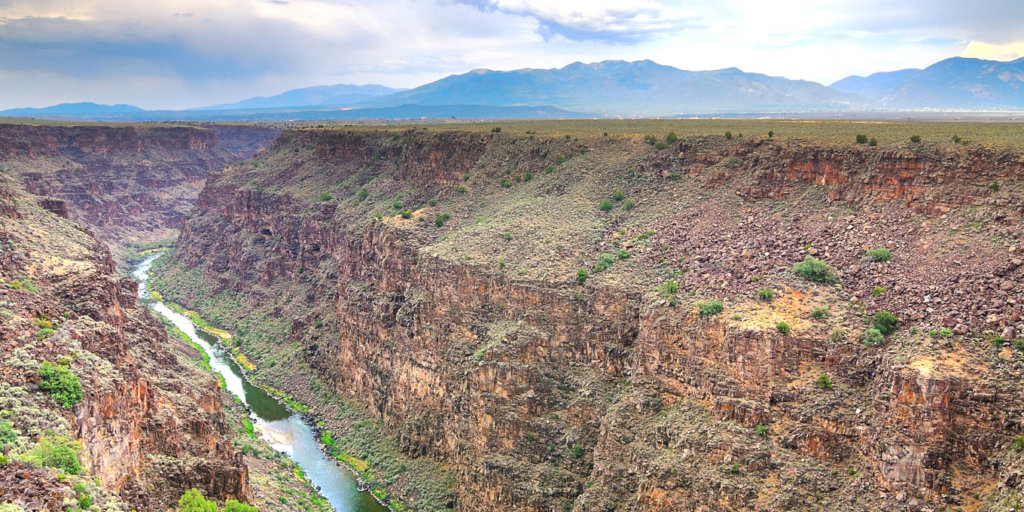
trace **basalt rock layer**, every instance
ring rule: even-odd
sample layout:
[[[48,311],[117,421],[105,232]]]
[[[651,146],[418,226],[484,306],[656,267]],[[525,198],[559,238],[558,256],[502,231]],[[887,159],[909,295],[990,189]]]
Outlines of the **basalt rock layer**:
[[[0,449],[6,458],[0,470],[0,503],[13,503],[27,510],[65,510],[86,496],[104,510],[164,510],[189,488],[197,487],[216,499],[250,500],[247,468],[239,451],[230,443],[217,380],[191,360],[200,358],[196,350],[179,338],[170,338],[162,326],[136,298],[137,283],[117,272],[108,249],[84,228],[53,212],[47,202],[22,190],[11,176],[0,178],[4,209],[0,222],[0,279],[5,285],[0,293],[0,355],[0,429],[7,427]],[[65,367],[81,381],[81,399],[63,404],[47,392],[40,369],[46,362]],[[38,453],[40,440],[68,439],[74,442],[82,471],[76,472],[67,463],[56,465]]]
[[[415,478],[379,465],[392,492],[419,510],[619,510],[944,509],[959,505],[1009,509],[1021,491],[1022,455],[1009,447],[1024,428],[1020,372],[1024,357],[1022,232],[1024,156],[1013,151],[931,144],[887,147],[841,146],[798,140],[693,137],[655,148],[637,137],[570,137],[463,131],[288,131],[256,159],[211,174],[160,281],[161,291],[236,331],[261,380],[323,406],[319,383],[310,392],[308,371],[337,394],[351,396],[383,425],[404,456],[434,460],[454,470],[458,485],[445,496],[428,495],[409,483]],[[795,276],[792,266],[811,255],[833,267],[826,283]],[[899,321],[894,333],[877,340],[871,321],[879,311],[891,311]],[[353,428],[353,417],[318,417],[342,434]],[[890,258],[866,254],[876,248],[887,248]]]
[[[64,209],[64,215],[87,224],[118,254],[131,243],[143,243],[172,237],[192,207],[208,173],[238,160],[240,156],[223,148],[215,130],[190,127],[94,126],[47,126],[0,124],[0,168],[17,175],[27,191],[43,198],[50,205]],[[248,134],[261,140],[273,135],[271,131],[245,126],[226,127],[232,146],[247,156],[254,147],[242,136]]]

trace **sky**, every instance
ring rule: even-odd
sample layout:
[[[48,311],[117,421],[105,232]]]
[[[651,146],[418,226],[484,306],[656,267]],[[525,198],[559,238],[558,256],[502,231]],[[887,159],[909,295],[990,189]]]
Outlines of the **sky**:
[[[561,67],[574,62],[645,59],[689,70],[733,68],[829,84],[846,76],[925,66],[955,55],[1008,61],[1024,56],[1024,1],[1018,0],[693,0],[558,0],[0,0],[0,108],[39,107],[66,102],[126,103],[149,109],[176,109],[226,103],[307,86],[346,83],[412,87],[477,68],[504,69]]]

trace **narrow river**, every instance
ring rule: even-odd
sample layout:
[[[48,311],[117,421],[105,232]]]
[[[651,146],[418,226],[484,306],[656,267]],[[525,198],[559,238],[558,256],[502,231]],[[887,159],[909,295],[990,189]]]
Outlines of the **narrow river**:
[[[321,452],[313,431],[300,417],[261,389],[252,385],[245,379],[234,361],[213,336],[196,328],[190,319],[177,313],[161,302],[153,299],[147,291],[148,273],[153,262],[163,254],[157,254],[148,257],[136,267],[133,276],[139,284],[139,299],[154,311],[167,318],[208,354],[210,366],[223,376],[228,390],[251,409],[250,416],[261,436],[275,449],[286,454],[299,465],[314,485],[319,486],[322,494],[337,512],[382,512],[386,510],[367,492],[359,492],[354,475],[346,468],[340,467]]]

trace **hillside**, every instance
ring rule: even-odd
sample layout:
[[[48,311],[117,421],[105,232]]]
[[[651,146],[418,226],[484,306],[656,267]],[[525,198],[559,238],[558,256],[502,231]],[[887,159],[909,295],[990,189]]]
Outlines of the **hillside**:
[[[195,110],[255,109],[288,107],[334,105],[342,106],[356,104],[373,98],[390,94],[400,90],[378,85],[359,85],[340,84],[329,86],[317,86],[291,90],[269,97],[256,97],[233,103],[187,109]]]
[[[1008,446],[1023,442],[1020,370],[1024,357],[1020,248],[1024,157],[1002,144],[1019,136],[1006,125],[879,125],[719,121],[714,123],[553,122],[474,126],[389,130],[355,129],[288,131],[256,159],[211,174],[171,259],[158,271],[155,287],[237,334],[238,346],[256,365],[255,379],[285,390],[312,408],[350,462],[366,467],[383,489],[416,510],[814,510],[967,509],[1009,510],[1019,492],[1022,456]],[[810,255],[831,268],[815,282],[793,272]],[[890,134],[876,148],[852,143],[861,130]],[[435,462],[455,471],[457,487],[437,487]],[[976,136],[968,145],[952,143],[946,130]],[[680,140],[665,141],[669,126],[679,126]],[[923,143],[906,142],[915,131],[927,133]]]

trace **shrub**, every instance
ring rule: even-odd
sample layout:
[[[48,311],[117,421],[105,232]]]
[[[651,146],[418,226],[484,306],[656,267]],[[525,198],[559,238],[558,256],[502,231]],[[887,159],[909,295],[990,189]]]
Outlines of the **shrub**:
[[[655,144],[655,149],[660,151],[665,149],[668,148],[668,144],[667,144],[663,142],[659,142]]]
[[[20,432],[14,429],[12,421],[4,421],[0,423],[0,452],[3,452],[3,446],[9,444],[13,444],[16,440]]]
[[[632,200],[626,200],[626,201],[623,206],[624,209],[628,211],[633,209],[635,205],[634,204]]]
[[[78,452],[81,448],[81,444],[77,441],[70,439],[66,436],[45,436],[39,442],[27,455],[39,461],[43,466],[56,468],[70,475],[78,475],[81,471],[81,464],[78,458]]]
[[[613,204],[610,199],[605,198],[607,199],[603,199],[599,206],[599,210],[602,211],[608,211],[612,209],[613,209]]]
[[[733,135],[731,131],[726,131],[724,135],[727,140],[731,140],[733,137]]]
[[[39,388],[51,396],[66,409],[72,409],[82,398],[82,388],[79,378],[65,366],[46,361],[40,365],[38,372],[41,378]]]
[[[856,136],[856,143],[859,144],[863,144],[868,142],[868,138],[867,135],[859,134],[857,135]]]
[[[357,195],[360,202],[364,200],[368,197],[369,193],[367,189],[365,188],[361,188],[358,193]]]
[[[871,295],[875,297],[878,297],[886,293],[886,289],[883,287],[874,287],[872,290]]]
[[[913,135],[910,137],[910,141],[914,143],[918,143],[922,140],[920,136],[918,135]]]
[[[774,134],[774,132],[770,130],[768,133],[768,137],[771,138],[773,138]]]
[[[601,253],[598,257],[597,261],[595,265],[594,271],[598,273],[602,272],[613,265],[616,259],[611,255],[606,253]]]
[[[500,183],[502,187],[506,188],[510,188],[512,186],[512,182],[507,179],[503,178]]]
[[[515,182],[520,182],[522,181],[522,177],[518,174],[513,177],[513,178]]]
[[[827,374],[823,373],[817,378],[817,384],[820,388],[825,389],[831,389],[833,386],[830,378]]]
[[[544,172],[546,174],[550,174],[554,171],[554,167],[549,165],[550,166],[545,167]]]
[[[512,239],[513,237],[513,235],[511,233],[507,232],[503,234],[503,238],[507,241]]]
[[[206,501],[201,492],[193,488],[183,494],[179,500],[177,508],[178,512],[217,512],[217,506],[215,502]]]
[[[222,510],[222,512],[258,512],[258,508],[254,506],[239,502],[235,500],[228,500],[225,504],[225,506]]]
[[[945,338],[950,338],[953,336],[953,332],[947,328],[943,328],[941,329],[929,332],[929,335],[934,338],[940,337]]]
[[[499,257],[498,259],[498,263],[499,269],[503,269],[505,267],[506,263],[503,257]]]
[[[526,182],[531,181],[533,177],[532,173],[528,172],[526,172],[523,177],[523,181]]]
[[[501,129],[500,127],[495,127],[490,131],[493,133],[500,133]]]
[[[618,202],[622,201],[625,197],[624,193],[620,191],[616,191],[613,196],[614,200]]]
[[[435,225],[438,227],[443,227],[445,220],[442,215],[439,215],[435,217]]]
[[[672,280],[668,280],[662,285],[661,290],[664,293],[669,295],[674,294],[678,292],[678,285],[676,281]]]
[[[333,199],[333,197],[331,194],[324,192],[319,196],[319,200],[322,201],[329,201]]]
[[[620,249],[617,254],[618,258],[621,260],[625,260],[629,258],[630,254],[628,250],[624,249]]]
[[[884,310],[876,312],[876,313],[872,321],[873,326],[884,335],[889,335],[896,331],[896,328],[898,324],[896,317],[889,312]]]
[[[648,144],[651,145],[655,145],[658,141],[656,137],[652,135],[648,135],[644,137],[644,141]]]
[[[868,143],[869,146],[872,147],[876,147],[878,144],[878,142],[876,138],[872,137]]]
[[[812,281],[822,283],[834,283],[836,279],[832,268],[822,261],[817,259],[810,255],[807,255],[802,262],[795,263],[792,270],[794,274]]]
[[[555,163],[556,165],[560,165],[566,162],[567,158],[563,156],[559,155],[560,156],[556,157]]]
[[[877,329],[867,329],[863,334],[861,342],[869,346],[875,346],[884,343],[885,340],[883,334]]]
[[[829,341],[833,343],[838,343],[842,341],[845,335],[844,329],[840,328],[835,328],[830,332],[829,337]]]
[[[92,506],[92,498],[87,495],[81,495],[78,500],[78,505],[79,509],[84,510],[89,510]]]
[[[435,207],[437,204],[437,200],[432,198],[428,201],[428,205],[431,207]]]
[[[881,248],[873,249],[866,252],[867,257],[876,262],[888,262],[891,258],[891,253],[889,249],[883,247]]]
[[[790,333],[791,329],[787,322],[783,322],[785,321],[781,321],[776,324],[777,329],[781,334],[786,335]]]
[[[465,181],[468,181],[470,178],[471,177],[469,173],[465,173],[462,178],[464,182]]]
[[[811,319],[820,320],[824,319],[828,317],[828,307],[814,307],[810,314]]]
[[[724,309],[723,303],[717,300],[712,300],[712,301],[700,303],[698,305],[699,315],[701,318],[705,318],[716,315],[722,312]]]
[[[774,290],[769,287],[766,287],[758,290],[757,294],[758,298],[767,302],[771,302],[774,298],[775,294]]]
[[[759,423],[756,428],[756,432],[759,436],[767,438],[767,430],[766,426],[762,423]]]
[[[674,143],[678,141],[678,135],[674,132],[670,131],[667,135],[665,141],[666,143],[670,144]]]
[[[998,181],[993,181],[991,188],[994,192],[998,192],[1000,187]]]
[[[399,201],[395,201],[392,205],[394,209],[399,210],[402,208],[402,203]]]
[[[1024,436],[1018,436],[1011,442],[1009,448],[1014,451],[1021,452],[1019,451],[1024,451]]]
[[[580,285],[583,285],[586,280],[588,277],[588,273],[583,269],[579,269],[577,273],[577,280]]]

